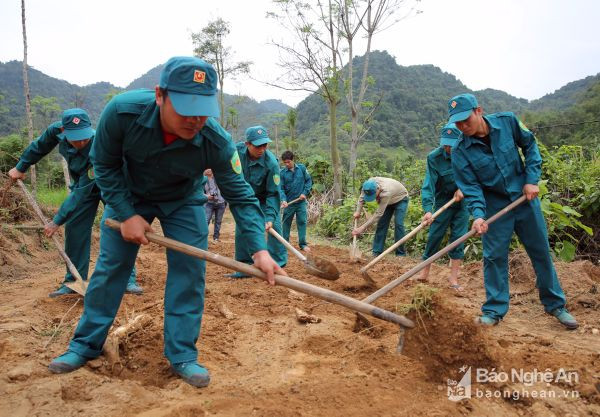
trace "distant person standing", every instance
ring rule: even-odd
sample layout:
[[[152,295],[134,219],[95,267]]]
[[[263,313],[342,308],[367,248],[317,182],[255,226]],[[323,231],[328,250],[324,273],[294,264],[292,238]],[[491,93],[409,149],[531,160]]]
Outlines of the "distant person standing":
[[[211,169],[207,169],[203,174],[207,177],[207,181],[204,186],[204,191],[208,201],[205,205],[205,209],[207,222],[209,226],[212,218],[213,220],[213,241],[219,242],[221,224],[224,213],[227,207],[227,203],[224,198],[223,198],[215,180]]]
[[[280,207],[280,175],[278,162],[274,154],[267,149],[268,144],[272,142],[268,135],[267,130],[262,126],[252,126],[245,131],[246,138],[245,142],[239,142],[236,146],[240,158],[244,179],[250,184],[259,203],[265,219],[265,229],[273,228],[277,233],[281,234]],[[236,222],[235,243],[235,259],[248,264],[252,264],[252,258],[241,228]],[[274,261],[281,267],[285,267],[287,263],[287,250],[277,239],[269,234],[267,240],[268,251]],[[233,278],[244,278],[249,276],[239,272],[227,275]]]
[[[421,197],[424,214],[422,221],[427,225],[431,225],[425,250],[422,259],[427,259],[437,252],[448,228],[450,228],[450,236],[448,242],[450,243],[467,233],[469,217],[463,198],[463,194],[457,187],[451,163],[452,151],[461,133],[452,122],[442,128],[440,139],[440,146],[428,154],[427,159],[426,175],[422,187]],[[456,290],[462,289],[458,282],[458,277],[464,254],[464,244],[461,244],[449,252],[451,271],[449,279],[450,287]],[[454,198],[456,202],[449,207],[434,220],[432,220],[433,213]],[[427,281],[431,265],[427,265],[423,270],[420,279],[422,281]]]
[[[394,216],[394,241],[397,242],[405,235],[404,222],[409,200],[408,193],[404,185],[398,181],[391,178],[381,177],[372,177],[363,183],[362,189],[354,216],[355,219],[360,218],[361,210],[365,202],[377,201],[379,206],[376,212],[362,225],[356,228],[352,232],[353,236],[357,236],[363,233],[373,224],[377,222],[376,231],[372,247],[372,252],[374,256],[378,256],[383,252],[388,229],[392,216]],[[405,256],[405,249],[403,244],[397,248],[395,252],[397,256]]]
[[[89,154],[96,131],[91,126],[89,115],[84,109],[72,108],[63,112],[62,120],[53,123],[33,142],[25,149],[17,165],[8,172],[11,181],[24,180],[26,171],[58,146],[58,152],[66,159],[71,180],[70,188],[71,192],[61,205],[56,215],[44,228],[45,235],[50,238],[61,225],[65,224],[65,252],[76,268],[83,280],[87,280],[89,266],[92,229],[99,203],[103,200],[96,182]],[[68,268],[63,283],[57,290],[48,295],[52,298],[74,293],[65,283],[75,280]],[[144,291],[136,284],[136,272],[134,266],[129,277],[126,292],[141,295]]]
[[[546,226],[538,196],[542,161],[534,135],[512,112],[506,112],[484,115],[473,94],[461,94],[450,99],[448,103],[449,122],[454,122],[462,135],[452,152],[452,165],[458,187],[464,194],[467,206],[474,219],[472,227],[483,237],[484,281],[486,296],[478,322],[483,325],[496,325],[508,313],[509,303],[508,254],[513,232],[517,234],[532,262],[536,275],[536,286],[545,311],[554,316],[568,329],[576,329],[578,324],[574,317],[565,309],[566,299],[560,284],[551,258]],[[489,226],[484,221],[523,195],[528,199]],[[523,154],[525,161],[521,159],[519,148]]]
[[[281,207],[284,208],[283,215],[283,237],[289,241],[292,221],[296,216],[296,221],[298,233],[298,244],[302,250],[309,252],[310,250],[306,240],[307,216],[307,197],[312,188],[312,179],[304,164],[294,163],[294,154],[288,150],[283,153],[281,157],[285,167],[280,170],[282,199]],[[288,203],[299,198],[300,200],[291,204]]]

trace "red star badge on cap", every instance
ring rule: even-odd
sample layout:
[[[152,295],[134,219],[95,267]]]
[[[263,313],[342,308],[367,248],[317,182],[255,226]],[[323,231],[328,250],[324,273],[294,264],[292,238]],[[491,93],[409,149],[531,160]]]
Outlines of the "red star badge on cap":
[[[456,107],[457,103],[456,101],[452,101],[451,103],[451,107],[454,108]]]
[[[196,70],[194,72],[194,76],[193,81],[197,83],[204,83],[206,74],[204,71]]]
[[[75,125],[78,125],[80,123],[80,119],[78,117],[74,117],[72,121]]]
[[[447,131],[447,134],[451,134],[452,132],[449,128]]]

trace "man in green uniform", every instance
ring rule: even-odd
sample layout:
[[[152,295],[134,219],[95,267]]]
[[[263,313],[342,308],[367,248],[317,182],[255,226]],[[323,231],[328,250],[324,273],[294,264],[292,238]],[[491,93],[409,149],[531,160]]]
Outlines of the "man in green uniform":
[[[450,236],[448,242],[450,243],[467,233],[469,216],[463,198],[462,192],[457,188],[451,164],[452,148],[456,143],[461,133],[451,122],[442,128],[439,147],[432,151],[427,157],[427,167],[421,195],[423,210],[425,214],[422,220],[426,225],[431,225],[425,250],[422,259],[427,259],[437,252],[447,230],[450,226]],[[464,254],[464,243],[449,252],[451,271],[449,281],[451,288],[458,290],[462,289],[458,283],[458,276]],[[433,213],[453,198],[458,201],[449,207],[434,220],[432,220]],[[430,264],[423,269],[420,280],[426,281],[430,271]]]
[[[58,151],[67,161],[71,182],[70,186],[71,192],[54,217],[44,228],[46,236],[51,237],[61,225],[65,224],[65,252],[75,266],[83,280],[87,280],[90,258],[91,232],[99,203],[102,199],[99,189],[96,184],[89,153],[95,132],[92,128],[87,111],[77,108],[73,108],[63,111],[62,120],[53,123],[34,141],[26,148],[16,166],[9,171],[9,176],[13,181],[25,179],[25,174],[29,167],[35,164],[54,149],[58,145]],[[137,284],[135,268],[133,268],[128,281],[126,292],[142,295],[143,291]],[[56,290],[48,295],[52,298],[75,292],[63,284]],[[63,282],[73,282],[74,278],[68,268]]]
[[[377,222],[376,233],[373,241],[372,250],[373,255],[377,256],[383,252],[388,229],[392,216],[394,216],[394,242],[398,241],[405,235],[404,222],[409,200],[408,193],[403,184],[396,180],[384,177],[374,177],[367,179],[363,184],[354,217],[356,219],[360,218],[360,213],[365,202],[378,201],[378,208],[374,214],[363,225],[359,226],[352,231],[352,236],[357,236],[365,232],[369,226]],[[405,256],[405,249],[403,244],[397,248],[395,252],[397,256]]]
[[[96,175],[96,180],[108,204],[103,217],[121,221],[120,233],[102,224],[99,258],[85,298],[84,310],[67,352],[53,360],[48,368],[53,372],[61,373],[73,371],[101,353],[108,332],[118,310],[127,281],[127,276],[141,244],[149,243],[144,234],[152,230],[150,225],[157,217],[165,236],[198,248],[207,249],[208,229],[203,205],[207,200],[203,191],[203,173],[206,168],[212,169],[218,185],[244,235],[255,266],[264,271],[270,284],[274,284],[274,272],[286,274],[269,256],[264,237],[264,217],[251,188],[243,178],[240,160],[228,133],[212,118],[219,115],[217,96],[217,75],[213,67],[201,59],[190,57],[174,57],[167,62],[161,72],[159,85],[154,90],[136,90],[117,95],[106,106],[98,124],[96,137],[90,154]],[[209,371],[197,363],[197,345],[204,304],[205,262],[177,251],[167,250],[167,272],[164,300],[164,351],[173,371],[191,385],[202,387],[210,383]]]
[[[531,260],[537,277],[536,282],[540,299],[546,312],[554,316],[568,329],[577,329],[577,321],[565,309],[566,300],[552,261],[545,222],[540,207],[538,182],[541,174],[541,156],[534,136],[511,111],[485,115],[472,94],[461,94],[448,101],[449,122],[454,122],[463,135],[452,152],[452,164],[458,188],[463,192],[469,210],[474,219],[472,227],[483,236],[484,278],[486,300],[482,307],[482,314],[478,319],[479,323],[486,325],[495,325],[505,316],[509,307],[508,254],[512,235],[515,231]],[[484,221],[522,195],[526,195],[527,201],[488,226]],[[519,147],[525,159],[524,164],[519,153]]]
[[[312,179],[307,170],[305,165],[294,162],[294,153],[288,150],[282,154],[282,160],[285,166],[280,172],[281,184],[281,196],[282,200],[281,207],[284,208],[283,215],[283,237],[289,241],[291,225],[295,215],[298,232],[298,244],[302,250],[309,252],[310,250],[306,240],[307,212],[307,198],[312,188]],[[291,204],[287,203],[299,198],[300,200]]]
[[[281,234],[280,210],[280,186],[279,165],[275,155],[267,149],[268,144],[272,142],[268,135],[267,130],[262,126],[252,126],[245,131],[246,141],[237,144],[237,150],[240,157],[244,178],[251,186],[260,203],[261,209],[264,213],[266,222],[265,226],[266,230],[273,227],[276,232]],[[241,229],[236,222],[235,243],[235,259],[248,264],[252,263],[251,255],[246,244],[246,238],[241,234]],[[287,250],[277,239],[269,234],[267,242],[268,250],[272,258],[283,268],[287,263]],[[248,276],[239,272],[228,275],[234,278],[242,278]]]

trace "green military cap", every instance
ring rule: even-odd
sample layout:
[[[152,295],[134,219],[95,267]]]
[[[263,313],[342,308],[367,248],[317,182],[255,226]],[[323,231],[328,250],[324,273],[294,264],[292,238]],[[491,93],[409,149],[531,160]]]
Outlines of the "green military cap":
[[[173,57],[168,60],[160,74],[159,88],[168,90],[168,94],[176,112],[183,116],[203,116],[218,117],[220,114],[217,96],[216,97],[218,77],[213,67],[205,61],[196,57]]]
[[[460,137],[461,132],[454,123],[448,123],[442,128],[440,138],[440,145],[443,146],[455,146],[455,145]]]
[[[63,131],[58,135],[61,139],[65,139],[72,141],[77,141],[89,139],[95,135],[95,131],[91,126],[89,115],[85,110],[78,108],[72,108],[64,111],[62,117],[62,123]]]
[[[268,143],[271,143],[272,141],[268,136],[268,132],[264,127],[259,125],[260,126],[254,126],[247,129],[245,133],[246,137],[246,141],[250,143],[255,146],[261,146]]]
[[[448,105],[449,123],[455,123],[459,121],[462,121],[468,118],[473,110],[478,107],[477,99],[471,94],[465,93],[467,94],[461,94],[454,97],[449,100]]]

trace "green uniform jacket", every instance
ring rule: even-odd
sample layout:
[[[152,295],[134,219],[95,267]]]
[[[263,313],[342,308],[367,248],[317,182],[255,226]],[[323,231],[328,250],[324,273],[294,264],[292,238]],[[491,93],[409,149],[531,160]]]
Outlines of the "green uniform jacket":
[[[243,178],[240,160],[229,134],[214,119],[209,118],[201,131],[191,140],[178,139],[166,147],[163,141],[159,108],[156,104],[154,90],[136,90],[118,95],[106,105],[100,120],[90,155],[94,167],[97,183],[107,204],[115,210],[119,221],[123,221],[135,215],[134,204],[140,202],[154,204],[167,216],[185,204],[195,202],[202,204],[207,201],[202,185],[204,169],[211,168],[223,196],[229,203],[233,216],[242,229],[251,253],[266,249],[264,234],[264,217],[252,189]]]
[[[490,128],[489,133],[491,148],[475,137],[461,136],[457,144],[453,149],[452,164],[457,184],[465,196],[468,208],[474,219],[486,217],[486,198],[496,196],[507,197],[513,201],[523,194],[522,188],[526,184],[537,184],[541,174],[541,165],[542,161],[534,135],[524,126],[512,112],[503,112],[483,116]],[[524,164],[519,153],[519,147],[525,158]]]
[[[236,143],[237,150],[241,161],[244,177],[251,186],[256,196],[264,209],[265,221],[275,223],[275,219],[279,216],[280,208],[280,187],[279,164],[274,154],[268,150],[257,160],[251,160],[247,147],[244,142]]]
[[[290,170],[286,167],[280,170],[281,184],[281,198],[285,201],[291,201],[303,194],[308,198],[310,192],[312,188],[312,179],[306,168],[303,164],[296,163],[294,170]]]
[[[434,207],[439,208],[453,198],[454,194],[458,188],[455,181],[454,174],[451,163],[451,155],[446,152],[443,147],[438,147],[428,154],[427,159],[427,163],[426,174],[421,193],[422,206],[425,213],[429,212],[433,213]],[[462,206],[462,200],[459,204]]]
[[[93,194],[98,194],[99,199],[100,190],[95,186],[94,176],[89,156],[91,145],[91,141],[84,149],[78,150],[70,145],[66,139],[62,139],[57,136],[62,132],[62,122],[58,121],[53,123],[43,132],[41,136],[31,143],[24,151],[16,167],[19,172],[26,172],[30,166],[35,164],[54,149],[58,145],[58,151],[67,161],[71,182],[70,186],[71,192],[65,201],[63,202],[53,220],[55,224],[60,225],[64,224],[75,211],[80,201],[85,198]]]

